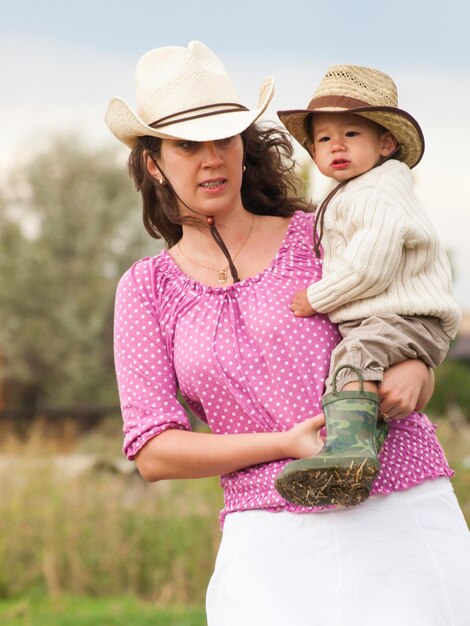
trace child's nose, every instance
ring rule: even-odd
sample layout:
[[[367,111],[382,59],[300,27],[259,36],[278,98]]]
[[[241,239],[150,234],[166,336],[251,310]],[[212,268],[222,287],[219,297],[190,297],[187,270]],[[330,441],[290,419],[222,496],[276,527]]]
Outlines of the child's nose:
[[[343,137],[334,137],[332,141],[332,149],[333,151],[344,150],[345,146],[344,142],[342,138]]]

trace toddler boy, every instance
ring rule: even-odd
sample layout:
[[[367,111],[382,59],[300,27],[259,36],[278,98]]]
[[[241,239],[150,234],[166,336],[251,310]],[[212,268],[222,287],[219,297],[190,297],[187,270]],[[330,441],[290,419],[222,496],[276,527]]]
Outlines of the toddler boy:
[[[324,312],[338,325],[343,339],[333,352],[326,391],[330,393],[333,373],[342,365],[353,365],[362,372],[365,389],[375,394],[384,370],[401,361],[418,358],[433,368],[441,363],[459,326],[461,311],[451,296],[452,286],[450,265],[433,226],[422,209],[413,190],[411,169],[420,161],[424,151],[424,138],[420,127],[414,118],[398,107],[396,86],[389,76],[375,69],[351,65],[336,65],[328,70],[306,110],[279,111],[278,115],[291,134],[307,149],[321,172],[339,183],[318,209],[315,221],[314,246],[318,256],[321,242],[323,249],[323,278],[295,295],[291,304],[293,314],[302,317]],[[292,481],[307,481],[306,491],[312,492],[312,482],[308,477],[316,472],[318,461],[331,466],[325,479],[331,483],[333,473],[338,471],[335,454],[328,452],[328,438],[324,454],[311,465],[308,458],[286,466],[284,477]],[[342,368],[336,378],[337,389],[345,391],[360,389],[354,369]],[[379,464],[375,459],[373,475],[378,472]],[[312,495],[308,501],[296,502],[312,504]]]

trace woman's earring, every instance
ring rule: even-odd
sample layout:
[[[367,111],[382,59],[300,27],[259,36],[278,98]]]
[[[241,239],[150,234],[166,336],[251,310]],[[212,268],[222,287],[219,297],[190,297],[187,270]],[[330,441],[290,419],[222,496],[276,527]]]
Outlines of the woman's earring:
[[[165,186],[166,185],[166,181],[162,178],[158,179],[158,181],[161,186]]]
[[[244,165],[243,164],[242,172],[244,173],[246,170],[246,166]]]

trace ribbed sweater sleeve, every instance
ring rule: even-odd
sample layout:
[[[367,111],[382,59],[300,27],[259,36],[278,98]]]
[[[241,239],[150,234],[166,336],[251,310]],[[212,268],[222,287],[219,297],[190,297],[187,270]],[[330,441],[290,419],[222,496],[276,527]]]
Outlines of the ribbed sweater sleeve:
[[[406,227],[390,205],[375,194],[353,198],[348,208],[348,224],[346,232],[351,238],[324,278],[308,288],[308,299],[316,311],[325,313],[358,299],[375,296],[385,290],[393,279],[400,262],[406,231]]]

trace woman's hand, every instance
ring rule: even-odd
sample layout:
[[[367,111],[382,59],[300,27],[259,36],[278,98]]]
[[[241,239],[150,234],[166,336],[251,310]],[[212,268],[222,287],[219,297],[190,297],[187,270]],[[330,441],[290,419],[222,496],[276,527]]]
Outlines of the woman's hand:
[[[377,386],[380,400],[380,410],[391,419],[399,419],[405,417],[414,411],[422,409],[429,400],[434,390],[434,372],[418,359],[402,362],[389,368],[384,374],[384,380]]]
[[[295,425],[292,429],[286,432],[286,441],[285,456],[295,458],[304,458],[313,456],[319,453],[324,446],[324,442],[320,433],[322,428],[325,424],[325,416],[321,413],[315,416]]]

